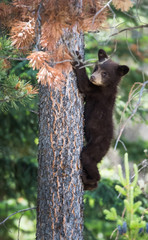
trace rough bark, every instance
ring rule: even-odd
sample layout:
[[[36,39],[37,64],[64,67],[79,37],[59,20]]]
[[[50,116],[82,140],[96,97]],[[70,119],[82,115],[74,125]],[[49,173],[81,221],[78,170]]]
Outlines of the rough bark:
[[[80,176],[81,169],[79,160],[83,142],[83,101],[78,91],[75,77],[72,71],[67,77],[67,80],[61,90],[47,87],[49,86],[40,85],[39,124],[39,147],[38,164],[39,162],[38,171],[38,189],[37,212],[37,231],[36,240],[83,240],[83,188]],[[74,34],[70,39],[66,38],[70,45],[74,48],[76,43],[78,48],[83,48],[83,41],[82,36]]]

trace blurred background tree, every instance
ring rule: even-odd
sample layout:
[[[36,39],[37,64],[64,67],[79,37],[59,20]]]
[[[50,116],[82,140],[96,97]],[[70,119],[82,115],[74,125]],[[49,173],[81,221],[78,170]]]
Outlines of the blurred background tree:
[[[116,227],[114,223],[105,220],[103,210],[115,207],[122,215],[123,207],[123,198],[119,197],[114,187],[118,181],[118,175],[116,171],[116,165],[123,162],[123,154],[128,150],[129,158],[138,164],[141,169],[139,183],[143,192],[139,197],[142,202],[144,207],[148,208],[148,203],[147,199],[148,193],[148,176],[147,172],[148,152],[148,107],[147,96],[148,98],[147,84],[143,92],[140,105],[133,118],[127,123],[123,133],[115,151],[113,149],[120,130],[127,118],[131,116],[132,112],[136,105],[139,98],[139,92],[142,84],[148,80],[148,71],[147,67],[148,59],[148,51],[147,47],[148,37],[148,28],[139,27],[141,28],[127,30],[119,33],[123,29],[147,24],[147,0],[139,1],[133,1],[134,5],[128,13],[115,10],[114,5],[110,5],[110,13],[106,30],[94,33],[85,34],[85,56],[91,65],[87,69],[89,75],[92,70],[92,64],[94,62],[89,59],[97,59],[97,54],[98,48],[103,48],[114,60],[123,64],[128,64],[130,68],[130,72],[122,82],[119,89],[115,112],[115,137],[113,142],[111,151],[104,159],[101,165],[102,171],[101,170],[102,179],[97,189],[91,192],[87,191],[84,198],[85,210],[85,219],[84,240],[107,240]],[[10,105],[7,101],[3,102],[0,115],[0,183],[0,218],[1,220],[17,210],[33,206],[36,204],[36,192],[37,162],[38,128],[38,95],[29,101],[29,95],[27,98],[22,100],[26,102],[25,108],[16,98]],[[28,240],[35,239],[35,211],[29,211],[24,214],[17,214],[4,224],[0,226],[0,239],[5,240],[17,239],[18,231],[19,220],[21,216],[20,235],[20,240]],[[0,63],[1,70],[0,79],[8,78],[13,79],[13,89],[18,84],[19,78],[24,79],[24,83],[21,88],[21,94],[26,94],[25,83],[29,83],[36,88],[36,72],[29,68],[27,60],[21,61],[11,60],[11,66],[4,69],[4,62]],[[0,48],[0,55],[11,55],[13,58],[18,56],[12,49],[10,45],[7,41],[7,37],[8,32],[1,29]],[[134,86],[134,91],[132,99],[126,107],[130,91],[135,82],[140,83]],[[3,87],[2,99],[5,97],[5,90]],[[8,109],[9,107],[9,111],[2,111]],[[25,57],[22,55],[18,57]]]

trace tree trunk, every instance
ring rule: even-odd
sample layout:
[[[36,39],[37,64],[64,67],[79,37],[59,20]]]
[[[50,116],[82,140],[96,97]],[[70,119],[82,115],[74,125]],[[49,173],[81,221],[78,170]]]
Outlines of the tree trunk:
[[[81,170],[80,167],[80,154],[83,143],[83,101],[78,91],[75,77],[72,71],[67,77],[67,80],[61,90],[61,91],[55,88],[49,88],[48,86],[40,85],[40,99],[39,136],[38,177],[38,189],[37,212],[37,240],[83,240],[83,187],[80,175]],[[71,39],[66,40],[74,49],[77,44],[77,48],[83,49],[83,37],[77,33],[70,35]]]

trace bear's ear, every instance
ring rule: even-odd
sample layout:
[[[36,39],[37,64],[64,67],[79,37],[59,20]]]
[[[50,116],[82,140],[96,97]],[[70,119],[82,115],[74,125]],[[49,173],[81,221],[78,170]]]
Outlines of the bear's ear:
[[[121,77],[125,75],[129,72],[129,67],[125,65],[120,65],[117,67],[117,71],[118,73]]]
[[[102,49],[101,48],[98,52],[98,58],[99,62],[103,61],[107,58],[109,57],[107,56],[106,52]]]

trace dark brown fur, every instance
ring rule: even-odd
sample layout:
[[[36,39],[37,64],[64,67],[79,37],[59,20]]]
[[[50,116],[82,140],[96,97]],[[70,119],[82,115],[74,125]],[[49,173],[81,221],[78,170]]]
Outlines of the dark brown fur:
[[[86,71],[81,62],[79,64],[76,60],[73,64],[74,70],[76,74],[78,82],[78,87],[80,92],[84,94],[85,98],[84,116],[85,122],[84,128],[85,136],[87,144],[83,148],[81,154],[81,162],[83,171],[82,175],[82,179],[84,184],[84,189],[89,190],[97,187],[97,183],[100,178],[100,175],[98,171],[97,165],[105,155],[109,149],[110,145],[113,135],[113,122],[112,118],[114,105],[117,91],[117,87],[120,81],[121,77],[125,75],[130,69],[126,66],[121,66],[109,59],[105,51],[100,48],[98,55],[99,60],[95,67],[92,75],[89,80]],[[98,76],[101,76],[101,82],[99,85],[95,85],[91,82],[95,81]]]

